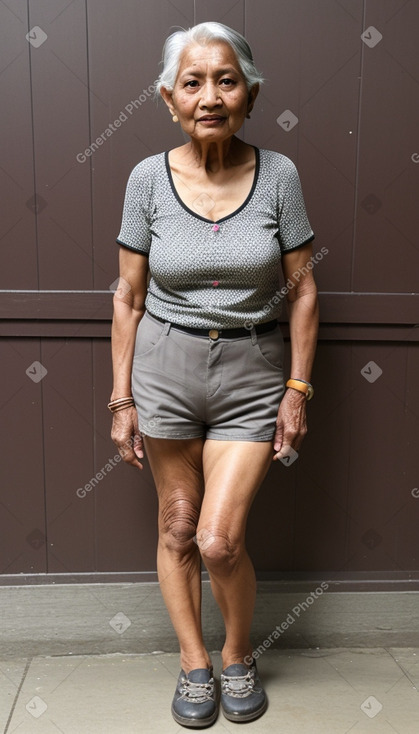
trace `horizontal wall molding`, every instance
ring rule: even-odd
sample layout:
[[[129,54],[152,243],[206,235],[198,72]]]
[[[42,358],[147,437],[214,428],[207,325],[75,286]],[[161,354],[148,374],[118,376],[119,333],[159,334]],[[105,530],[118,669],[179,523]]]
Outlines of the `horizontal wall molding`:
[[[1,290],[0,295],[0,318],[10,320],[22,319],[27,320],[82,320],[109,321],[112,317],[112,291],[11,291]],[[342,293],[320,292],[319,297],[322,322],[333,323],[368,324],[382,324],[419,325],[419,293]]]
[[[2,290],[0,294],[0,318],[10,320],[22,319],[31,321],[36,320],[59,320],[82,321],[86,320],[101,321],[109,321],[112,317],[112,291],[6,291]]]
[[[112,291],[6,291],[0,292],[0,336],[13,337],[109,338],[112,315]],[[319,296],[321,325],[319,336],[320,340],[354,340],[419,341],[419,294],[393,293],[340,293],[320,292]],[[280,320],[286,323],[286,315]]]

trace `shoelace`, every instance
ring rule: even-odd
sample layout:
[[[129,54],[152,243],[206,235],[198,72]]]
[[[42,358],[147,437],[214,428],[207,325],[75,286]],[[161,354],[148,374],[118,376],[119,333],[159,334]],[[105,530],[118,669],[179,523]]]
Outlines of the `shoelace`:
[[[246,697],[252,694],[254,690],[255,681],[253,672],[251,670],[244,676],[221,676],[221,682],[222,692],[225,694],[233,697],[242,698]]]
[[[181,698],[189,701],[193,703],[202,703],[212,698],[214,685],[212,677],[208,683],[198,683],[191,681],[187,678],[183,682],[181,689]]]

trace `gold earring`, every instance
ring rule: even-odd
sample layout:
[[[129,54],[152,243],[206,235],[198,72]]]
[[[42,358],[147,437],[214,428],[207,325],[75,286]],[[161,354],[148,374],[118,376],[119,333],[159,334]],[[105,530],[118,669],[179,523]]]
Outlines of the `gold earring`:
[[[175,124],[176,123],[179,121],[177,116],[176,114],[172,116],[172,120]]]

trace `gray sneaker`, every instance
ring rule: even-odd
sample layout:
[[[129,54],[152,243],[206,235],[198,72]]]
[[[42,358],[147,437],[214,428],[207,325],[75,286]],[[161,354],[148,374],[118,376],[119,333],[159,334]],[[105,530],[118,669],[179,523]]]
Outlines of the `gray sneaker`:
[[[251,721],[259,717],[266,711],[268,703],[266,694],[261,684],[254,659],[250,668],[243,664],[233,664],[229,666],[222,672],[221,679],[221,706],[225,717],[230,721],[243,722]]]
[[[186,674],[181,670],[178,680],[171,708],[173,717],[177,723],[185,727],[198,728],[202,728],[210,726],[215,722],[218,714],[218,708],[216,703],[214,682],[212,670],[204,669],[195,669]]]

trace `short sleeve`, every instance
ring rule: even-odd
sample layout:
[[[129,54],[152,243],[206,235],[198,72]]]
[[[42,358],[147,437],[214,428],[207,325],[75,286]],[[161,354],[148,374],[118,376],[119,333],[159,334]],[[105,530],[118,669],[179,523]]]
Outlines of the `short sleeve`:
[[[314,234],[309,222],[306,210],[299,176],[295,165],[286,157],[286,173],[284,187],[281,186],[282,191],[279,202],[278,223],[278,239],[280,243],[282,254],[293,250],[306,244],[314,239]]]
[[[147,255],[149,253],[151,241],[150,222],[151,180],[151,172],[147,170],[146,160],[136,165],[129,177],[126,188],[120,232],[116,240],[118,244]]]

